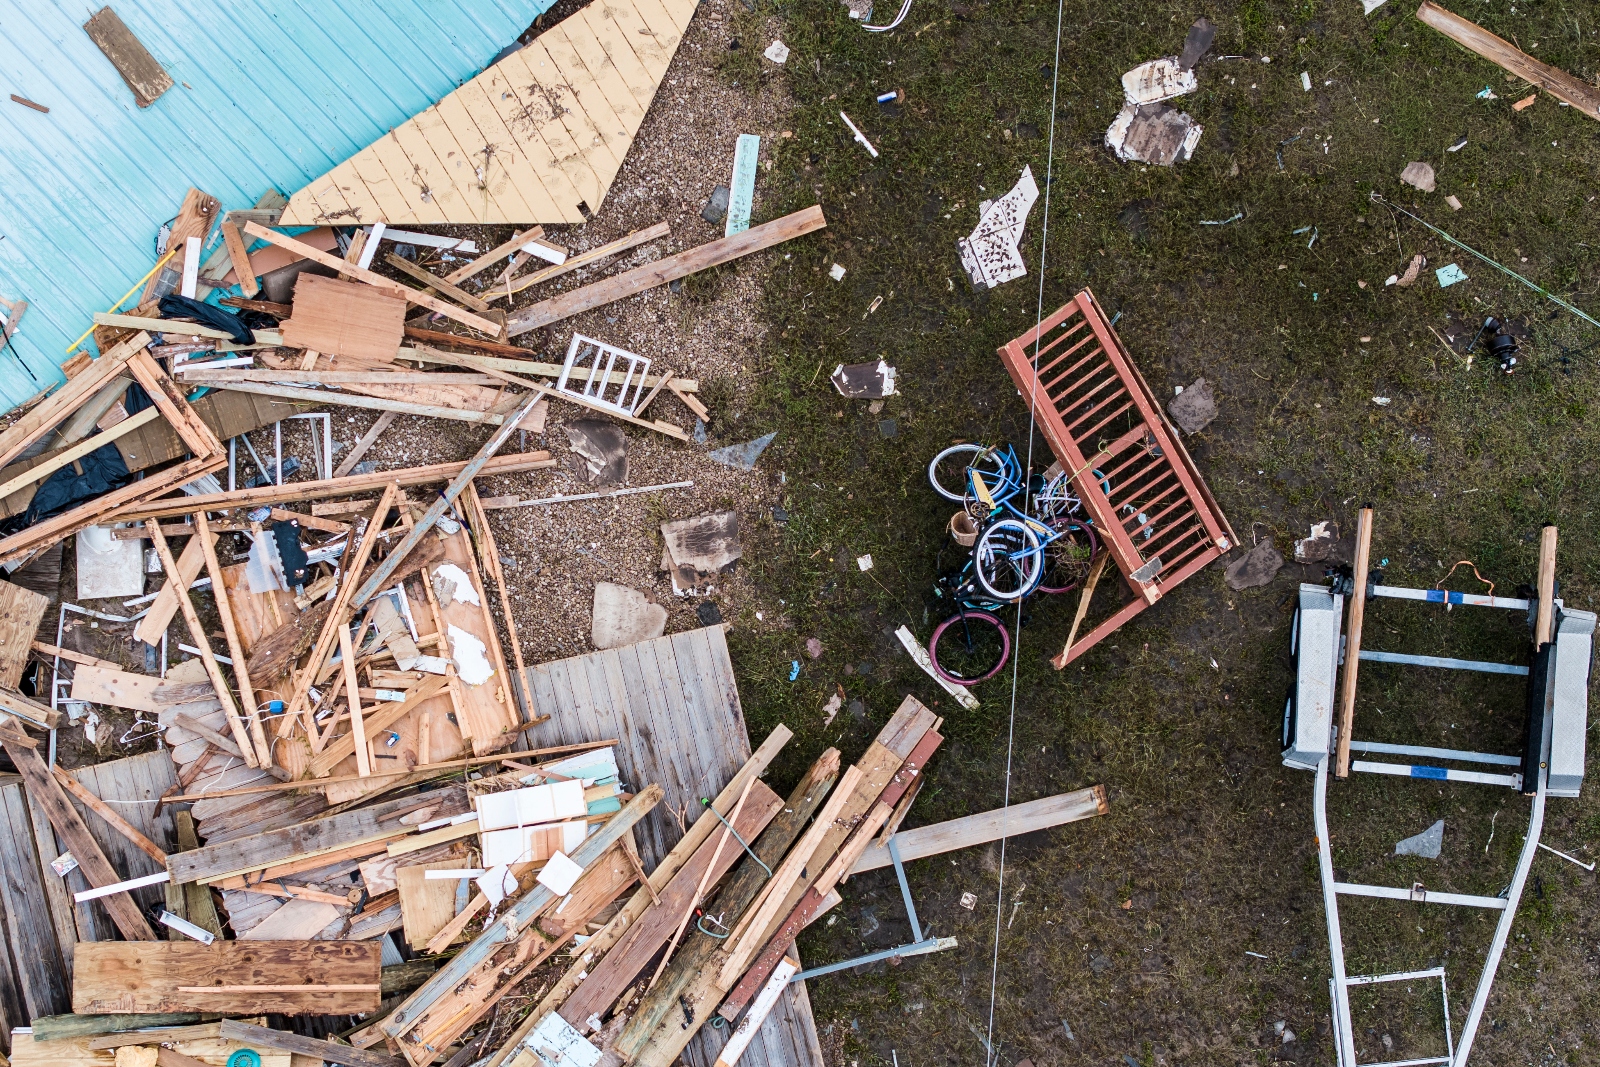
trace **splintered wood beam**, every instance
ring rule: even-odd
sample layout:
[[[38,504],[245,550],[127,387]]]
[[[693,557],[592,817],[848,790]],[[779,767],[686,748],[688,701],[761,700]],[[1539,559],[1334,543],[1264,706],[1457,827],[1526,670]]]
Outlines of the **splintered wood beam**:
[[[341,623],[338,627],[338,641],[343,669],[351,729],[358,774],[364,778],[372,774],[371,759],[361,705],[354,647],[351,641],[348,623]]]
[[[0,469],[20,458],[27,448],[64,420],[97,393],[117,375],[134,354],[147,346],[151,339],[149,333],[141,332],[119,344],[93,362],[82,372],[71,378],[53,394],[23,415],[0,435]]]
[[[350,472],[373,445],[381,434],[397,419],[399,413],[392,411],[383,411],[372,426],[356,443],[348,454],[333,473],[333,477],[344,477]]]
[[[77,860],[85,878],[92,888],[118,884],[122,880],[110,864],[81,817],[48,769],[33,742],[12,727],[0,727],[0,743],[24,780],[29,798],[41,807],[61,841]],[[130,941],[157,941],[156,937],[137,904],[129,894],[122,892],[103,897],[102,903],[120,933]]]
[[[508,335],[516,336],[669,282],[787,241],[825,227],[826,221],[821,208],[815,205],[729,237],[723,238],[548,299],[517,312],[507,319]]]
[[[254,270],[250,262],[245,244],[236,224],[226,219],[220,223],[220,228],[232,266],[245,297],[252,299],[259,293],[260,287]]]
[[[1511,73],[1541,88],[1592,118],[1600,120],[1600,90],[1567,73],[1535,59],[1496,35],[1432,2],[1425,0],[1415,14],[1418,19],[1462,46]]]
[[[670,236],[670,228],[666,222],[662,222],[591,250],[571,256],[564,263],[543,268],[529,275],[516,279],[509,287],[512,294],[590,264],[613,256],[637,246]],[[486,296],[487,300],[493,301],[507,295],[506,289],[501,287]]]
[[[413,525],[400,545],[390,552],[350,600],[351,609],[359,609],[388,584],[403,562],[407,554],[412,551],[489,460],[509,438],[523,418],[531,411],[540,398],[537,393],[523,400],[479,451],[451,481],[439,497]]]
[[[387,253],[385,259],[388,264],[431,288],[423,292],[436,291],[475,311],[485,312],[490,309],[487,303],[428,271],[393,253]]]
[[[500,336],[499,324],[433,296],[426,294],[289,237],[253,222],[247,222],[244,228],[247,234],[296,253],[305,258],[334,269],[340,273],[396,294],[419,306],[445,315],[473,329],[493,337]]]
[[[245,764],[252,769],[260,765],[250,738],[233,698],[232,692],[211,649],[208,635],[196,611],[175,560],[157,521],[151,518],[145,524],[169,580],[178,590],[178,602],[193,641],[200,651],[200,656],[236,742],[242,753]],[[212,581],[220,587],[220,569]]]
[[[406,1060],[385,1055],[235,1020],[228,1019],[221,1022],[221,1036],[223,1040],[238,1042],[250,1046],[275,1050],[347,1067],[405,1067]]]
[[[469,263],[444,276],[444,281],[456,285],[472,277],[516,252],[529,242],[542,237],[544,233],[542,226],[535,225],[528,230],[514,234],[512,238]]]
[[[259,766],[269,768],[273,766],[272,752],[262,724],[260,710],[247,668],[247,661],[214,543],[214,539],[204,510],[194,514],[197,537],[202,549],[217,608],[222,624],[240,694],[249,723],[249,731]]]

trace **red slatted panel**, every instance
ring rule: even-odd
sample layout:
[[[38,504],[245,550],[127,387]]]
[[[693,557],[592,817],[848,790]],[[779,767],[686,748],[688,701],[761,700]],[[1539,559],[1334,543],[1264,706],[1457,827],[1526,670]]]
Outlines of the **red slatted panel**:
[[[1236,538],[1177,435],[1091,293],[1087,288],[1034,329],[1001,347],[999,354],[1061,466],[1072,474],[1074,488],[1127,583],[1141,597],[1080,639],[1053,661],[1059,669],[1232,546]],[[1134,573],[1153,568],[1146,581],[1135,580]]]

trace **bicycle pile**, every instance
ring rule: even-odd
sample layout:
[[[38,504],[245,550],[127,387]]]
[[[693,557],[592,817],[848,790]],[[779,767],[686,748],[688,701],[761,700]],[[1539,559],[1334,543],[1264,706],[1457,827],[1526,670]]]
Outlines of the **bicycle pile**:
[[[948,682],[969,687],[996,675],[1008,660],[1012,638],[998,611],[1038,594],[1062,594],[1078,588],[1100,546],[1099,538],[1072,487],[1069,474],[1055,464],[1042,475],[1027,471],[1011,446],[959,444],[941,451],[928,465],[928,478],[935,492],[962,506],[950,519],[947,542],[965,550],[957,567],[944,568],[942,558],[934,595],[956,609],[934,629],[928,648],[935,671]]]

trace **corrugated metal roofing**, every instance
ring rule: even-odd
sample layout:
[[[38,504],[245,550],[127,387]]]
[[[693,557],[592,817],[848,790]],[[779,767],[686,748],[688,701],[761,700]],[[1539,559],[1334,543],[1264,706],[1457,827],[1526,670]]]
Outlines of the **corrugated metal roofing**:
[[[246,0],[228,3],[173,0],[121,0],[113,9],[177,83],[151,106],[141,110],[114,67],[81,27],[95,8],[53,0],[0,0],[0,78],[10,92],[51,108],[47,115],[0,97],[0,297],[30,303],[20,328],[0,356],[0,410],[8,409],[57,380],[70,343],[154,264],[156,235],[192,185],[221,199],[225,211],[252,206],[270,188],[289,193],[305,185],[476,74],[554,0],[338,0]]]

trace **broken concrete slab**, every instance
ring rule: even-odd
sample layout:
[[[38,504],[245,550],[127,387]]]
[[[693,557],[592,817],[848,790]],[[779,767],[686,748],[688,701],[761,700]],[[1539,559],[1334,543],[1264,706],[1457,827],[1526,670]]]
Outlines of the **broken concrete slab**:
[[[711,461],[742,470],[751,470],[762,453],[778,435],[774,432],[752,440],[728,446],[708,452],[705,457]]]
[[[849,365],[839,364],[830,377],[837,391],[846,398],[882,398],[894,395],[896,369],[881,359],[875,363],[866,363]]]
[[[635,589],[607,582],[596,583],[594,591],[591,638],[594,647],[601,650],[620,647],[663,636],[668,616],[666,608],[651,602],[645,594]]]
[[[1437,859],[1441,852],[1445,822],[1441,819],[1419,834],[1400,841],[1395,846],[1395,855],[1415,856],[1427,859]]]
[[[1186,388],[1167,405],[1167,413],[1184,433],[1190,435],[1197,433],[1215,419],[1218,413],[1213,391],[1206,379],[1200,378]]]
[[[616,423],[600,419],[577,419],[565,425],[572,451],[585,461],[589,484],[614,485],[626,482],[628,473],[627,449],[628,439]]]
[[[1231,563],[1225,571],[1225,580],[1230,589],[1237,591],[1264,586],[1271,582],[1285,563],[1284,557],[1274,547],[1272,540],[1268,538],[1258,543],[1247,553]]]
[[[1105,142],[1122,161],[1144,162],[1167,167],[1191,157],[1204,129],[1186,113],[1180,112],[1164,104],[1138,105],[1129,103],[1123,108],[1107,131]]]

